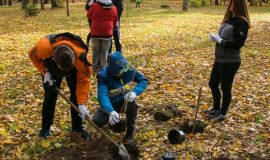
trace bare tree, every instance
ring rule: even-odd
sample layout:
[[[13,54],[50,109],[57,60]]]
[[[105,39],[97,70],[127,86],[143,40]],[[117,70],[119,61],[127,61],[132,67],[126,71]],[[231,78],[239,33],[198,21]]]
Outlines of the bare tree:
[[[67,16],[69,16],[69,0],[66,0],[67,8]]]
[[[26,8],[27,4],[28,6],[29,1],[27,0],[23,0],[21,1],[22,7],[22,9]]]
[[[44,3],[44,1],[42,0],[40,0],[41,10],[45,10]]]
[[[56,1],[57,0],[51,0],[51,7],[53,8],[58,7],[58,5]]]
[[[183,0],[183,11],[188,11],[189,1],[190,0]]]

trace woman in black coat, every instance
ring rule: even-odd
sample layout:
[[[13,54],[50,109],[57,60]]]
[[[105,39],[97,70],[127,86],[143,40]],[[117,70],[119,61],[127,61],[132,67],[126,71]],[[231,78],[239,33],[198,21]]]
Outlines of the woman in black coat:
[[[240,49],[244,44],[247,37],[248,31],[250,27],[250,22],[246,4],[245,0],[230,0],[229,4],[220,28],[218,34],[210,33],[210,41],[216,42],[215,53],[215,61],[212,70],[209,83],[211,90],[213,98],[213,108],[207,111],[208,115],[208,118],[222,121],[226,118],[226,114],[231,101],[231,91],[234,77],[241,64]],[[221,101],[221,93],[219,87],[221,85],[222,97],[222,104]]]

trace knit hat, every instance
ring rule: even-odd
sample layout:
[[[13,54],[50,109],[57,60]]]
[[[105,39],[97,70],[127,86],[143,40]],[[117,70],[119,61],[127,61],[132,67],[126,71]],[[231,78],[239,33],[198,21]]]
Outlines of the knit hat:
[[[113,4],[111,0],[97,0],[98,4],[99,2],[103,8],[110,8],[114,5]]]

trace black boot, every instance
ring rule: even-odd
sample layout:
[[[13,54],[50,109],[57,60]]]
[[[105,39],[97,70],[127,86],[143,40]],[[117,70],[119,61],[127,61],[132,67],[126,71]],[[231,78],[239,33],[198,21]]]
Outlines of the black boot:
[[[92,139],[91,136],[86,130],[82,129],[77,130],[73,129],[72,131],[73,133],[77,133],[81,134],[81,136],[84,140],[88,141]]]
[[[129,132],[131,131],[127,131],[125,136],[123,140],[123,143],[126,144],[132,144],[136,143],[134,137],[134,131]]]

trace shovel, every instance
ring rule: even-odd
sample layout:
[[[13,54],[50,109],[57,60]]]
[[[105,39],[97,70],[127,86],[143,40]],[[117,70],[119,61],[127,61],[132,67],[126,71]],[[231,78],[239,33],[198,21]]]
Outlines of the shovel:
[[[86,116],[85,118],[90,124],[94,126],[94,128],[98,131],[104,136],[117,147],[119,148],[119,152],[118,153],[121,157],[124,160],[130,160],[130,156],[128,152],[123,143],[118,144],[110,138],[110,136],[108,135],[102,130],[93,122],[92,121],[90,118],[91,117]],[[72,108],[76,110],[79,114],[81,114],[78,108],[60,91],[57,87],[53,87],[54,90],[63,98],[70,104]]]
[[[197,115],[199,108],[200,99],[201,95],[202,87],[200,87],[199,90],[199,95],[198,96],[196,110],[193,124],[192,132],[195,133],[195,127],[196,123]]]

